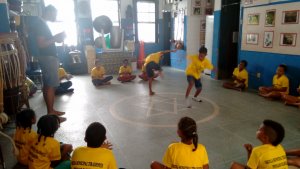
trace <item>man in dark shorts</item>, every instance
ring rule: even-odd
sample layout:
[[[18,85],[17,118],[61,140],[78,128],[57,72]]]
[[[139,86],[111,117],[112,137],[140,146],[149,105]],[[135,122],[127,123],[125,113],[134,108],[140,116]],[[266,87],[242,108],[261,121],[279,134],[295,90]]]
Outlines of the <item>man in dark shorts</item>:
[[[38,19],[36,24],[33,26],[31,31],[33,34],[35,42],[38,48],[39,56],[38,54],[38,59],[43,75],[43,95],[47,108],[47,114],[54,114],[60,116],[66,114],[63,112],[61,112],[54,109],[55,88],[59,85],[59,79],[58,74],[59,62],[57,57],[57,53],[55,43],[62,43],[66,35],[64,32],[54,35],[53,36],[45,21],[49,21],[54,22],[56,19],[57,11],[55,7],[50,5],[44,9],[42,18]],[[66,120],[66,118],[60,117],[60,121],[62,122]]]
[[[151,55],[148,55],[145,61],[144,65],[148,79],[149,79],[149,95],[151,96],[155,94],[152,90],[152,82],[154,78],[155,74],[154,70],[155,71],[158,71],[160,76],[162,76],[162,70],[160,66],[161,55],[162,57],[165,53],[174,52],[177,50],[165,50],[167,51],[162,51],[150,54]]]

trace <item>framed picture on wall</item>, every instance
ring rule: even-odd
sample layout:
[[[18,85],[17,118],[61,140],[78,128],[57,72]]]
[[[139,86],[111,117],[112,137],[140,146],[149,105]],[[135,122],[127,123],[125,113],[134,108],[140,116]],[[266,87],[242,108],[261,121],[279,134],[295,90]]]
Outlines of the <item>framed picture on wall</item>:
[[[250,33],[246,34],[246,44],[248,44],[257,45],[258,43],[259,34],[257,33]]]
[[[274,32],[272,31],[266,31],[264,32],[264,36],[263,47],[266,48],[272,48],[273,46]]]
[[[201,5],[201,0],[194,0],[194,6],[200,7]]]
[[[275,25],[276,10],[268,10],[266,11],[265,22],[265,26],[268,27],[274,27]]]
[[[245,0],[245,5],[248,5],[253,4],[253,0]]]
[[[299,10],[296,10],[292,11],[283,11],[282,18],[282,23],[285,24],[298,24],[299,20]]]
[[[193,15],[201,15],[201,8],[199,7],[194,7],[193,10]]]
[[[297,33],[281,33],[280,36],[280,46],[290,46],[295,47],[296,45]]]
[[[258,14],[248,14],[248,25],[259,25],[259,21],[260,15]]]

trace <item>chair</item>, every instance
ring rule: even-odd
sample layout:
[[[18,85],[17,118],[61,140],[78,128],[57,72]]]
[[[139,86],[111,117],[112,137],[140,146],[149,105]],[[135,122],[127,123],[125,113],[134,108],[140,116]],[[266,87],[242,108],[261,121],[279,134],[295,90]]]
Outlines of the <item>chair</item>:
[[[42,70],[40,68],[38,64],[38,62],[30,62],[28,68],[28,70],[26,72],[27,76],[36,84],[38,89],[41,90],[43,86],[42,74]]]

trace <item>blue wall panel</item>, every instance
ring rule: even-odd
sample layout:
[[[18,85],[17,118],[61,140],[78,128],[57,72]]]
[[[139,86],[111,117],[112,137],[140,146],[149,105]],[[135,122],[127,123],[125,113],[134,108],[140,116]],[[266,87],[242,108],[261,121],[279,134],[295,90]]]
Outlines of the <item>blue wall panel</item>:
[[[221,11],[214,11],[214,22],[213,39],[212,56],[212,64],[213,64],[216,69],[218,65],[219,51],[219,47],[220,33],[219,35],[220,25]],[[217,79],[217,72],[213,71],[212,70],[211,77]]]

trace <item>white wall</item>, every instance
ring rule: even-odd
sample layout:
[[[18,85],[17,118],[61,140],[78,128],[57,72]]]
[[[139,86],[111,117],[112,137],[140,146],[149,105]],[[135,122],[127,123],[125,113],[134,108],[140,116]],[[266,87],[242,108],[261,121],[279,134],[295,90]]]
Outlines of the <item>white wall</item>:
[[[221,10],[221,0],[215,0],[214,3],[214,11],[218,11]]]

